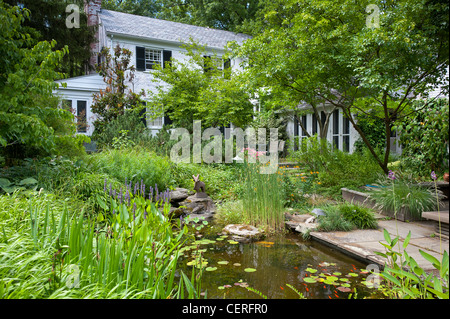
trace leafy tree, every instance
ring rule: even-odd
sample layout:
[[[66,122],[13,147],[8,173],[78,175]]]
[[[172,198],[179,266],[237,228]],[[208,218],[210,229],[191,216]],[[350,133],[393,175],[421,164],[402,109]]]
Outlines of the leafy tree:
[[[71,113],[58,107],[52,92],[58,85],[53,81],[63,75],[56,71],[67,51],[67,46],[61,50],[54,50],[56,45],[55,41],[50,42],[42,41],[35,44],[34,40],[25,30],[23,23],[30,14],[28,10],[10,6],[0,1],[0,55],[0,149],[9,162],[16,158],[23,158],[32,149],[42,152],[51,154],[56,152],[56,147],[59,142],[67,143],[71,138],[71,131],[66,128],[74,128],[72,122],[73,117]]]
[[[238,77],[228,68],[221,69],[226,63],[216,56],[205,58],[206,49],[194,43],[185,46],[188,59],[184,61],[173,60],[170,67],[160,68],[153,74],[155,81],[159,82],[156,93],[149,92],[152,101],[149,105],[156,117],[163,112],[169,116],[174,126],[192,129],[193,120],[202,120],[202,125],[214,127],[228,125],[232,123],[239,127],[245,127],[251,119],[253,111],[253,106],[250,101],[250,97],[241,84]]]
[[[161,0],[103,0],[102,4],[102,8],[121,12],[150,17],[155,18],[159,15],[157,14],[162,10],[162,6]]]
[[[414,108],[418,111],[405,118],[403,122],[399,124],[400,135],[403,148],[401,156],[406,167],[413,169],[420,174],[428,177],[431,171],[442,172],[448,168],[448,161],[449,155],[448,151],[449,141],[449,103],[448,99],[439,99],[429,103],[423,100],[419,100],[414,103]]]
[[[443,1],[412,0],[390,1],[352,1],[274,0],[267,8],[265,16],[267,24],[263,32],[244,44],[240,54],[249,58],[248,79],[258,86],[268,87],[275,96],[283,96],[286,106],[294,108],[301,102],[317,105],[326,103],[342,110],[382,169],[387,173],[387,165],[389,157],[391,129],[396,121],[414,111],[411,107],[414,97],[426,97],[429,86],[443,84],[449,59],[448,32],[448,3]],[[379,156],[359,126],[355,116],[362,113],[383,120],[386,140],[384,156]],[[378,7],[379,11],[365,10]]]
[[[106,90],[100,90],[99,94],[94,94],[94,101],[91,107],[92,112],[97,115],[94,125],[95,129],[93,135],[94,138],[103,133],[107,124],[125,114],[125,110],[140,112],[143,106],[141,97],[144,96],[144,92],[136,93],[127,87],[127,82],[132,82],[134,78],[135,67],[131,64],[131,58],[132,54],[130,50],[121,47],[118,45],[114,48],[114,52],[112,55],[109,48],[103,48],[101,54],[104,59],[102,63],[97,66],[97,70],[104,80],[107,85]]]
[[[34,36],[37,40],[44,41],[56,40],[55,49],[60,50],[67,46],[70,53],[64,56],[63,61],[58,67],[58,71],[66,74],[71,77],[83,75],[89,67],[89,60],[91,55],[90,44],[94,41],[94,36],[95,28],[87,26],[87,17],[83,10],[84,4],[84,0],[2,0],[6,3],[13,5],[19,5],[28,9],[30,13],[28,18],[24,21],[23,25],[30,28],[28,32],[38,31],[39,36]],[[66,13],[66,7],[71,4],[78,5],[79,9],[80,19],[79,28],[68,28],[66,25],[66,18],[71,13]]]

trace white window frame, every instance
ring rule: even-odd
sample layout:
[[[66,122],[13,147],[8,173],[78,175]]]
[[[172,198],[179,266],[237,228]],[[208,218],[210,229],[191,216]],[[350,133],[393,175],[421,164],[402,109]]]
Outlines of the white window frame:
[[[60,107],[63,108],[63,105],[64,101],[70,101],[70,110],[69,110],[74,116],[74,122],[76,125],[76,133],[79,134],[88,134],[89,128],[88,120],[89,100],[83,98],[71,97],[63,97],[62,100],[63,100]],[[81,101],[86,103],[85,115],[85,119],[86,123],[85,132],[81,132],[79,131],[78,122],[78,101]]]
[[[346,152],[350,152],[351,148],[351,144],[350,125],[350,120],[342,115],[342,145],[341,150]],[[345,137],[348,137],[348,144],[347,146],[348,150],[344,150],[344,141]],[[345,133],[345,125],[347,120],[348,122],[348,131],[349,132]]]
[[[148,68],[148,65],[157,65],[158,61],[158,60],[152,59],[150,59],[150,54],[152,50],[154,55],[156,53],[159,55],[159,64],[162,68],[163,66],[163,59],[164,61],[163,53],[163,49],[156,48],[150,47],[145,47],[145,71],[147,71],[147,72],[154,69],[152,68]]]
[[[147,120],[147,127],[151,129],[159,129],[163,127],[164,123],[164,115],[158,117],[153,119],[151,119],[151,112],[148,111],[148,108],[146,108]]]

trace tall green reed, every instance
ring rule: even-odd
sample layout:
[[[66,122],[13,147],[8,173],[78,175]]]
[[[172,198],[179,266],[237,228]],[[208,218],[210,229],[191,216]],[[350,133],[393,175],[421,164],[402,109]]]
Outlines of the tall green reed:
[[[278,174],[260,174],[261,164],[244,161],[242,168],[242,183],[244,184],[242,197],[244,218],[255,226],[272,231],[278,231],[284,228],[284,216],[283,212],[284,204],[284,196],[280,178]]]

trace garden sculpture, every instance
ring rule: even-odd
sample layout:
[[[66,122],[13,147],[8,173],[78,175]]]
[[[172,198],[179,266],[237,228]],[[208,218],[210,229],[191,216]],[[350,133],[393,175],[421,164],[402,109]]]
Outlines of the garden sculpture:
[[[205,183],[199,180],[199,173],[197,176],[193,175],[192,176],[195,183],[194,188],[197,194],[206,192],[205,191]]]

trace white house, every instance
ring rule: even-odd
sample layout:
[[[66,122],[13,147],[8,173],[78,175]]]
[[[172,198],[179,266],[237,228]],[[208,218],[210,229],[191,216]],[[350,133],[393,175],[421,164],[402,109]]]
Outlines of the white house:
[[[101,0],[89,0],[86,5],[85,10],[88,16],[88,25],[98,25],[98,31],[96,35],[98,42],[91,44],[92,54],[91,65],[97,64],[98,54],[104,46],[111,49],[119,45],[123,48],[129,49],[132,53],[132,60],[136,69],[134,81],[128,87],[135,92],[154,90],[157,84],[152,81],[153,66],[157,64],[162,66],[171,58],[182,61],[188,58],[182,53],[187,52],[182,46],[193,41],[205,47],[207,52],[220,58],[225,52],[225,48],[228,43],[234,41],[239,44],[250,38],[249,35],[197,26],[106,10],[101,8]],[[60,95],[64,101],[64,105],[71,108],[80,121],[88,124],[78,126],[78,133],[82,134],[91,135],[94,129],[92,124],[95,119],[91,109],[93,94],[106,87],[102,77],[95,73],[91,74],[57,81],[60,85],[56,93]],[[159,130],[167,120],[167,116],[147,121],[147,126],[153,133]],[[223,60],[224,68],[240,69],[241,59]]]

